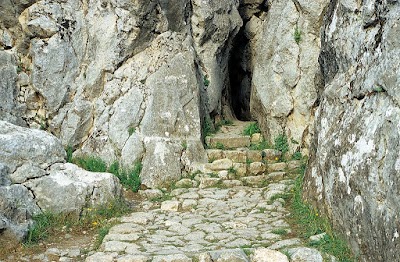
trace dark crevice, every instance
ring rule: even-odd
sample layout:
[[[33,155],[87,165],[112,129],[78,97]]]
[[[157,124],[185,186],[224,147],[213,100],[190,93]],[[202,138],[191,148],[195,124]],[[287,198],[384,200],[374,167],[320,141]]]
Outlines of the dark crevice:
[[[265,1],[261,4],[244,4],[242,3],[239,8],[240,15],[242,16],[243,21],[243,25],[233,40],[230,56],[228,63],[229,75],[229,87],[225,96],[227,101],[230,105],[231,110],[235,118],[244,121],[248,121],[252,119],[250,111],[250,101],[251,91],[252,75],[251,60],[252,56],[251,51],[251,41],[248,37],[245,30],[247,22],[254,16],[260,17],[266,12],[268,11],[268,1]]]
[[[243,26],[233,41],[233,46],[228,64],[229,68],[230,88],[230,101],[233,113],[234,113],[237,119],[244,121],[251,119],[250,110],[250,101],[251,85],[252,75],[248,68],[250,61],[246,61],[249,57],[248,53],[250,49],[248,48],[249,42],[245,35]]]

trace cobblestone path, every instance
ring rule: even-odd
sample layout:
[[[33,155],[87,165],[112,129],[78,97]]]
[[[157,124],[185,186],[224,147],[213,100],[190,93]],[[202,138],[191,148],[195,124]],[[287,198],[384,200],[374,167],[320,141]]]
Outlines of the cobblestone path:
[[[277,161],[280,157],[280,152],[270,149],[258,151],[249,149],[250,143],[259,143],[261,138],[257,135],[251,137],[241,135],[241,125],[239,131],[237,127],[230,127],[225,133],[206,139],[209,147],[231,148],[229,150],[217,149],[207,150],[209,162],[197,165],[191,178],[185,178],[177,182],[171,192],[165,192],[156,189],[140,191],[141,195],[147,199],[137,206],[134,212],[120,220],[121,223],[112,227],[104,239],[100,251],[90,253],[86,260],[88,262],[110,261],[127,262],[197,262],[216,262],[311,261],[323,261],[322,256],[317,250],[305,247],[301,240],[293,236],[291,228],[285,220],[289,212],[284,208],[285,200],[281,196],[290,191],[293,186],[294,171],[300,166],[299,160],[282,163]]]

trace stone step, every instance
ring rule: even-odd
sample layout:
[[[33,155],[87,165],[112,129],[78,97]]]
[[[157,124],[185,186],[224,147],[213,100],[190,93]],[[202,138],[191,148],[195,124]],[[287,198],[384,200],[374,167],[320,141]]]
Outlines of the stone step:
[[[236,148],[249,147],[251,143],[251,139],[250,136],[242,136],[239,135],[235,136],[220,136],[206,137],[206,143],[207,147],[211,148],[222,147],[227,149]]]
[[[252,150],[245,148],[242,148],[234,150],[208,149],[206,151],[209,162],[226,158],[231,160],[236,163],[241,163],[262,162],[267,162],[272,163],[280,160],[281,156],[282,155],[280,151],[273,149],[256,150]]]

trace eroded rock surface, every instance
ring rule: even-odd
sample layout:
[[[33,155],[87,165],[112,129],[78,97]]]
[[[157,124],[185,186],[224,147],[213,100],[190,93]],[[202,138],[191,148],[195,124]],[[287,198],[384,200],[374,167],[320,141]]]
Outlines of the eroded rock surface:
[[[106,204],[120,198],[121,194],[121,186],[118,179],[114,175],[107,173],[95,173],[86,171],[70,163],[64,164],[66,153],[59,139],[44,131],[20,127],[4,121],[0,121],[0,237],[1,241],[23,240],[32,224],[32,216],[47,211],[53,213],[61,213],[79,215],[85,207],[93,207]]]
[[[400,259],[398,251],[400,244],[399,234],[400,228],[398,223],[400,207],[399,190],[400,186],[398,176],[400,168],[399,142],[400,138],[399,128],[400,122],[399,94],[400,82],[400,40],[398,36],[400,28],[399,14],[400,6],[399,1],[368,1],[361,4],[357,1],[331,1],[324,21],[322,40],[322,51],[319,58],[324,76],[325,85],[321,92],[321,103],[316,115],[316,126],[310,167],[307,172],[306,197],[311,200],[331,218],[335,226],[346,235],[356,253],[360,254],[362,261],[396,261]]]
[[[330,2],[325,0],[311,1],[290,1],[281,0],[270,2],[265,17],[253,17],[247,24],[249,32],[254,34],[252,59],[253,67],[252,90],[250,106],[252,116],[258,120],[266,138],[272,141],[280,134],[285,134],[290,138],[289,142],[293,151],[304,148],[308,148],[310,143],[310,134],[313,124],[313,112],[317,98],[317,89],[320,77],[318,58],[320,47],[320,27],[325,8]]]

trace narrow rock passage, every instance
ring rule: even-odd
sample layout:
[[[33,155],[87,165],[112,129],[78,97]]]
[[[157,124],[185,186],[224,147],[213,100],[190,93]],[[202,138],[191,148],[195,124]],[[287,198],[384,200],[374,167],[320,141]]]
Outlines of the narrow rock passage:
[[[293,171],[301,164],[297,161],[279,163],[280,153],[272,149],[258,151],[249,149],[252,144],[261,142],[259,135],[247,136],[242,135],[244,123],[238,121],[232,126],[222,126],[221,133],[207,139],[208,147],[217,147],[221,149],[208,149],[209,163],[199,163],[195,166],[192,176],[178,181],[170,192],[165,192],[155,189],[138,192],[147,199],[139,204],[133,213],[121,219],[119,224],[112,227],[104,239],[99,251],[90,253],[86,260],[88,262],[101,261],[136,262],[149,261],[158,262],[215,261],[219,262],[252,261],[289,261],[285,253],[290,254],[290,261],[323,261],[319,251],[304,247],[300,239],[293,237],[292,230],[284,219],[289,213],[284,206],[285,200],[279,196],[291,190],[293,182]]]

